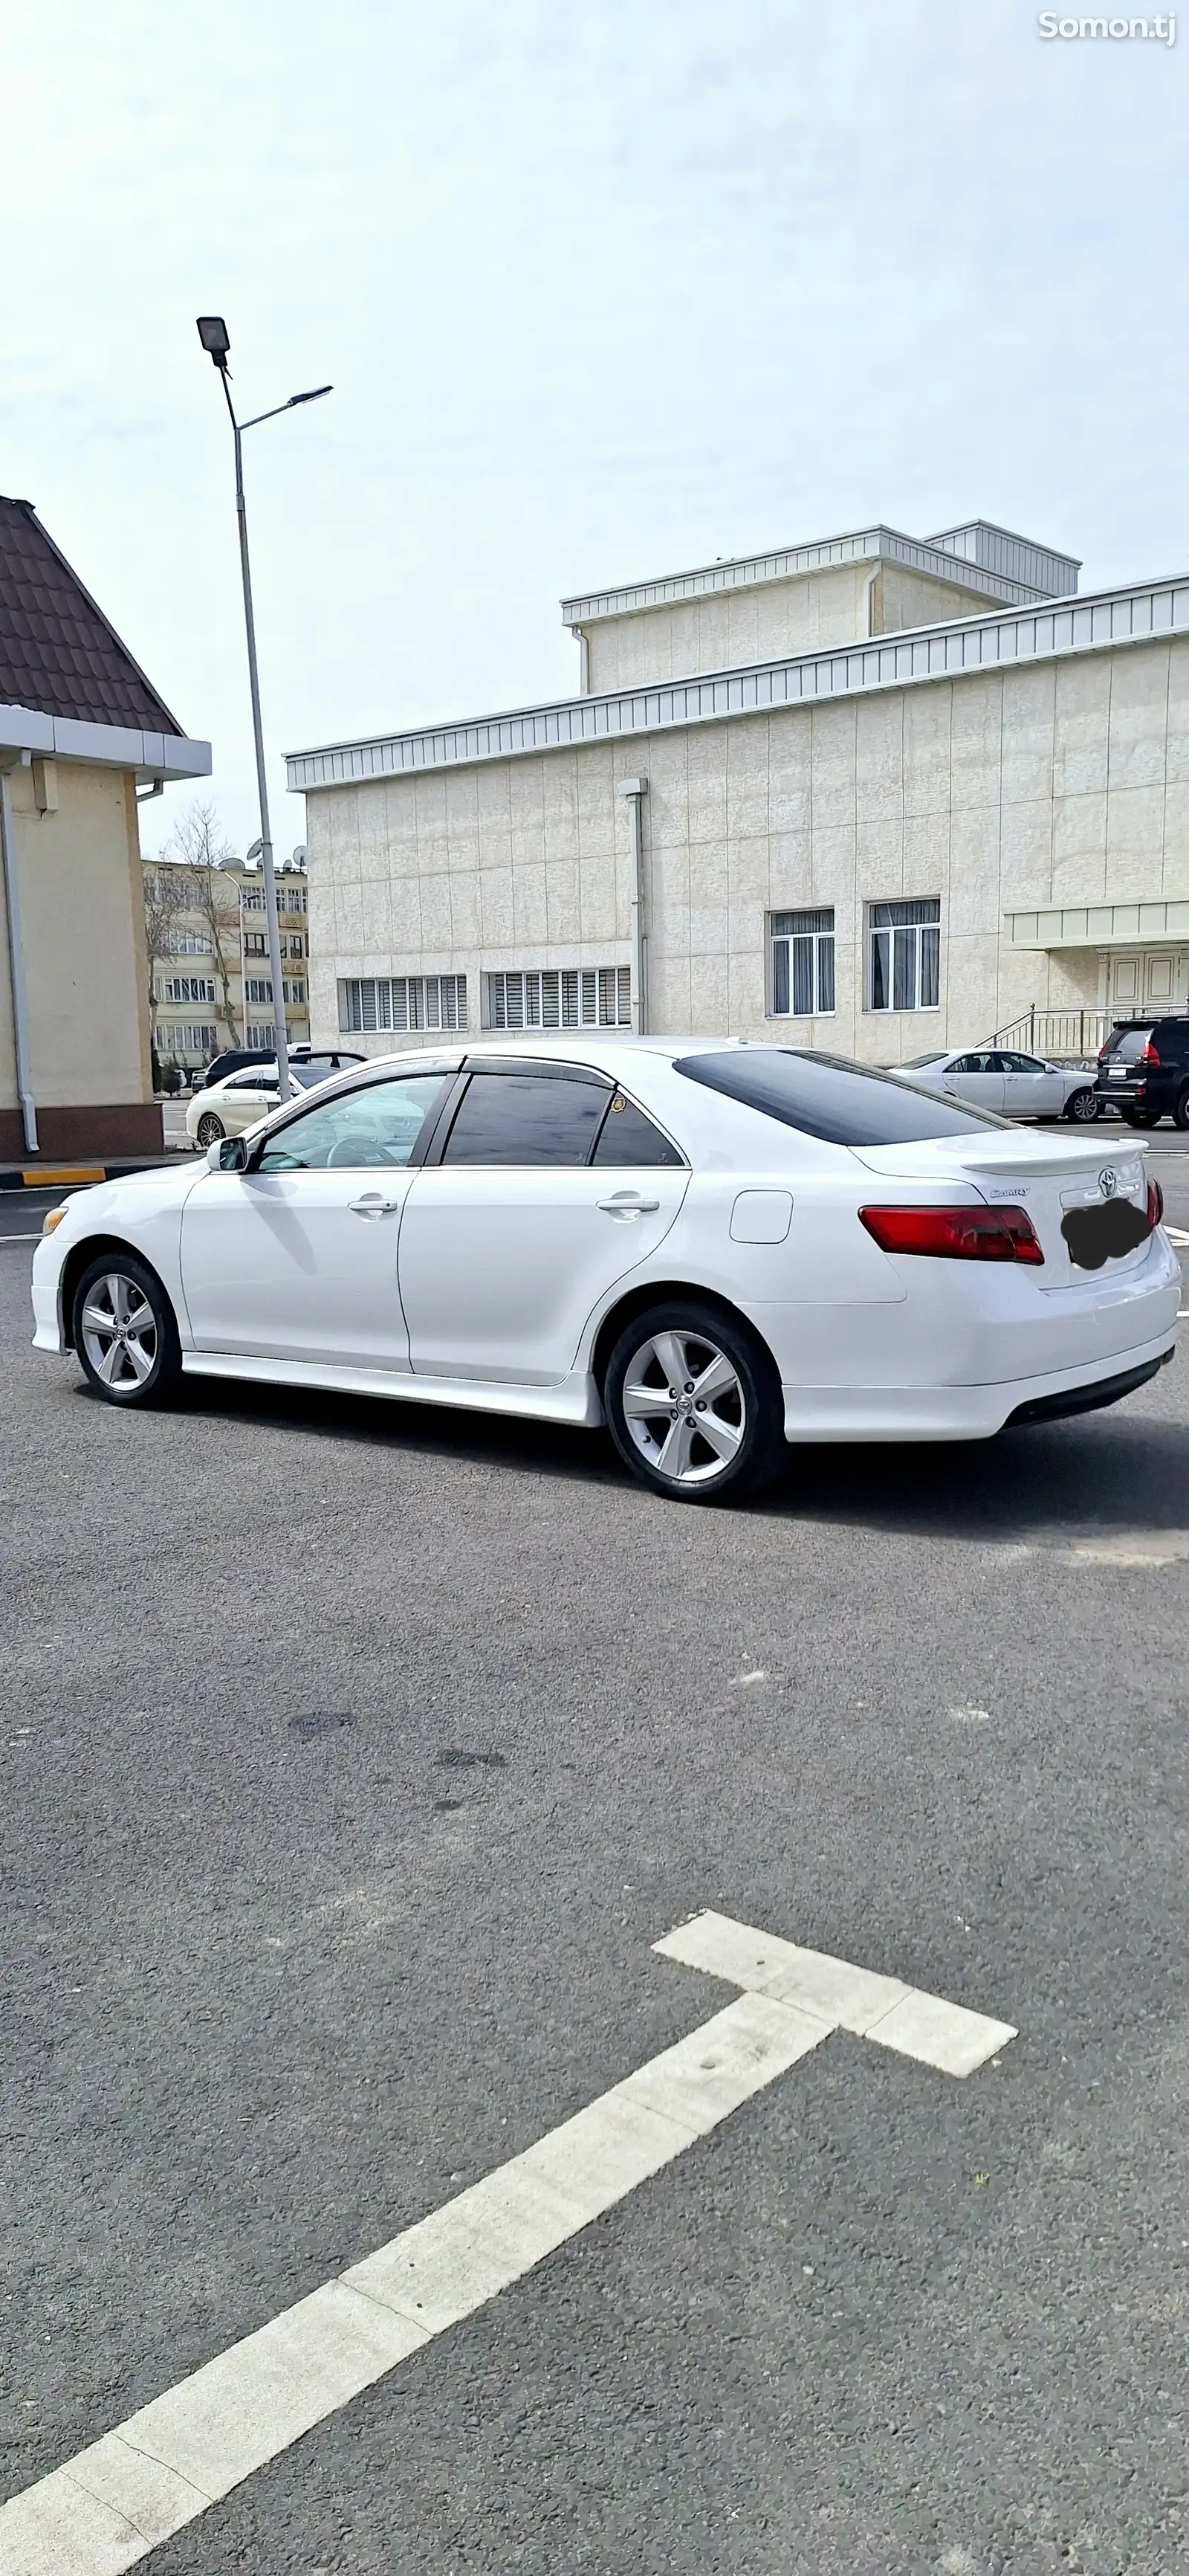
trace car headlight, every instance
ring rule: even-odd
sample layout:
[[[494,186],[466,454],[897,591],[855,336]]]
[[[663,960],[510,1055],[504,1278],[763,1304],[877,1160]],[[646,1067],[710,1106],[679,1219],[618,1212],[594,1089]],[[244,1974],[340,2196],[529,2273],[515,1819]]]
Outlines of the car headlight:
[[[65,1203],[56,1208],[49,1210],[44,1217],[41,1232],[43,1237],[52,1234],[65,1217],[67,1213],[67,1204]]]

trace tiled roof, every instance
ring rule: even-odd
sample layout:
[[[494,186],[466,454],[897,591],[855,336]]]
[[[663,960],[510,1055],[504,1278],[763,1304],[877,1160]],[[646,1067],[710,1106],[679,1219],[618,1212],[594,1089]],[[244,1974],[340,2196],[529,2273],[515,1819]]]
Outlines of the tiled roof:
[[[58,717],[182,736],[183,731],[38,520],[32,503],[0,497],[0,705],[17,706]]]

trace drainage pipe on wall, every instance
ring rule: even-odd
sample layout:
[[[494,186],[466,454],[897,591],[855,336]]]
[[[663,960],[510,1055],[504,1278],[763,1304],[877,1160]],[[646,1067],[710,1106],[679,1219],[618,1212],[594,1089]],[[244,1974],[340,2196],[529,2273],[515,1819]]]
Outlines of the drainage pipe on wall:
[[[646,961],[647,949],[643,894],[642,801],[648,790],[648,778],[638,777],[619,781],[618,791],[629,803],[630,854],[631,1026],[634,1034],[645,1034],[647,1029]]]
[[[30,1154],[39,1151],[36,1110],[31,1084],[25,987],[16,863],[15,839],[8,767],[0,768],[0,856],[4,885],[17,1088],[22,1117],[25,1148]]]

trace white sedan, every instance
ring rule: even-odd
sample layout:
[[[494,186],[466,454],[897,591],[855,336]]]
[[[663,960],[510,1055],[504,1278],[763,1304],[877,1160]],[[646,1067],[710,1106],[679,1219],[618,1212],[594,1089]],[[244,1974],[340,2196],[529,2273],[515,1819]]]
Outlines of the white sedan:
[[[689,1501],[734,1497],[769,1480],[794,1442],[960,1439],[1116,1401],[1172,1358],[1181,1281],[1143,1149],[1037,1135],[840,1059],[750,1043],[574,1037],[481,1041],[374,1060],[286,1106],[246,1137],[217,1141],[200,1165],[136,1173],[77,1193],[51,1214],[33,1262],[34,1343],[44,1352],[75,1352],[96,1393],[123,1407],[153,1401],[184,1375],[323,1388],[608,1428],[630,1470],[655,1491]]]
[[[236,1071],[196,1092],[186,1108],[185,1123],[188,1135],[204,1149],[226,1137],[246,1134],[279,1106],[279,1075],[275,1059],[261,1059],[258,1063]],[[305,1091],[329,1078],[326,1059],[290,1060],[290,1071],[295,1088]]]
[[[1017,1050],[987,1047],[931,1053],[906,1062],[894,1071],[917,1086],[1012,1119],[1065,1119],[1073,1123],[1093,1123],[1098,1117],[1099,1097],[1095,1088],[1096,1070],[1056,1065]]]

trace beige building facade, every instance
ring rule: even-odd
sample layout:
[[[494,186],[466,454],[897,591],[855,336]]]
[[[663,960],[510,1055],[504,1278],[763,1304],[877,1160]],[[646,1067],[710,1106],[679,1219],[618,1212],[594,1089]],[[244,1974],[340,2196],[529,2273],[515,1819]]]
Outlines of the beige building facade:
[[[153,1097],[137,800],[174,780],[194,780],[210,773],[210,745],[187,739],[26,503],[0,499],[0,1161],[35,1164],[160,1151],[161,1115]]]
[[[159,860],[145,865],[145,912],[150,968],[152,1050],[159,1071],[191,1078],[226,1048],[247,1048],[269,1056],[276,1048],[276,1018],[269,955],[263,878],[260,869],[227,862],[200,868]],[[308,899],[304,865],[297,859],[276,866],[285,1025],[290,1045],[308,1044],[310,1032]]]
[[[1047,1053],[1090,1054],[1114,1012],[1189,1004],[1189,581],[1150,582],[1080,598],[1075,561],[979,521],[919,543],[884,529],[563,603],[589,685],[574,699],[503,716],[292,755],[288,777],[306,799],[316,1043],[348,1030],[377,1053],[438,1027],[641,1026],[662,1034],[769,1036],[885,1064],[1009,1031]]]

